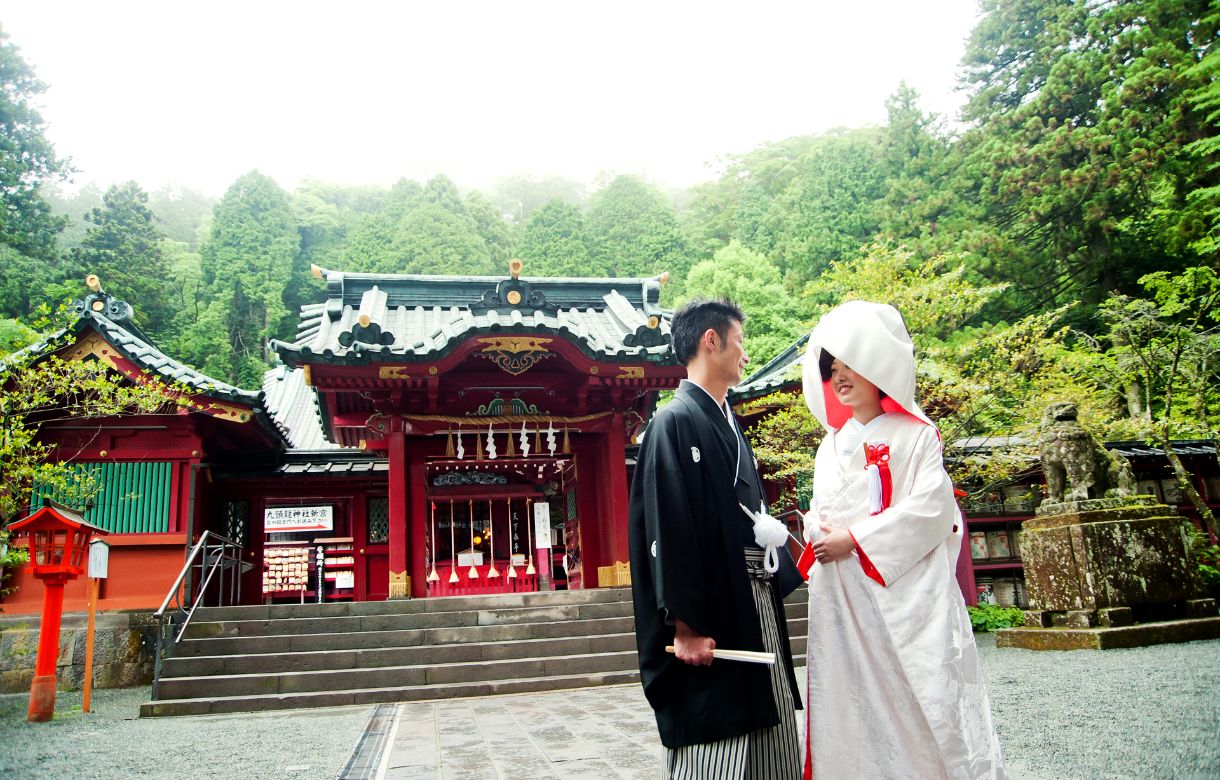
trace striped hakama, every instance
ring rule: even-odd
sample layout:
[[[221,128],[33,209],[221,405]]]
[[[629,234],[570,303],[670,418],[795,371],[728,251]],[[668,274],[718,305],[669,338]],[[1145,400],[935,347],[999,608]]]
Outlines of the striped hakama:
[[[776,655],[776,663],[770,666],[770,681],[780,718],[778,725],[718,741],[665,750],[663,777],[667,780],[795,780],[801,777],[801,746],[798,738],[794,700],[782,659],[786,650],[781,641],[777,620],[785,619],[782,614],[777,616],[773,605],[770,576],[763,567],[764,549],[745,548],[746,560],[755,607],[760,620],[765,650]],[[720,660],[713,663],[740,663],[736,661]]]

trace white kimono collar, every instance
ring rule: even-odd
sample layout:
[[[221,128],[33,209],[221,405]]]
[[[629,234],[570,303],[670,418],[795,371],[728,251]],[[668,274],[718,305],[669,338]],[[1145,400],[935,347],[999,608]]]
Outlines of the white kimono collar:
[[[863,441],[875,441],[872,435],[876,430],[882,426],[887,419],[887,414],[883,413],[872,419],[866,424],[861,423],[852,416],[841,429],[835,433],[835,441],[836,449],[843,458],[850,458]]]

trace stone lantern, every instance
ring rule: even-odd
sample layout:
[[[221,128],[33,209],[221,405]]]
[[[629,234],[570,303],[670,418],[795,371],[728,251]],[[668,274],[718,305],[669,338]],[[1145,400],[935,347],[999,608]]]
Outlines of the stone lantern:
[[[53,504],[37,511],[29,517],[10,526],[9,530],[15,535],[28,535],[31,573],[34,577],[43,581],[45,587],[37,657],[31,688],[28,721],[49,721],[53,717],[56,692],[56,669],[65,583],[83,574],[87,561],[89,543],[94,534],[106,534],[105,530],[86,522],[80,513],[59,505]]]

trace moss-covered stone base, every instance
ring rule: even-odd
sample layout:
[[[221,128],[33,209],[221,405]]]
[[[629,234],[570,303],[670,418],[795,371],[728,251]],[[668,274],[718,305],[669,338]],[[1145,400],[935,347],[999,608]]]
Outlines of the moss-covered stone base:
[[[1135,626],[1079,628],[1033,628],[1027,627],[1003,629],[996,632],[996,646],[1037,650],[1049,650],[1112,649],[1220,638],[1220,616],[1209,617],[1139,624]]]

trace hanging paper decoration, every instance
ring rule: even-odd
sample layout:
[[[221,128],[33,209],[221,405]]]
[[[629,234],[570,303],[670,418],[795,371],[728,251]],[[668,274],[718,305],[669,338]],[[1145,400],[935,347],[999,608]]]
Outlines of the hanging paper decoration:
[[[474,555],[475,549],[474,536],[473,503],[473,499],[469,499],[469,516],[471,563],[466,576],[470,579],[478,579],[480,575],[474,563]]]
[[[557,448],[557,444],[555,436],[555,432],[552,421],[548,421],[548,427],[546,431],[547,441],[547,445],[549,452],[552,456],[555,454]]]
[[[435,561],[436,555],[436,503],[431,501],[431,525],[430,548],[431,570],[426,579],[429,582],[435,582],[439,581],[439,576],[436,570],[436,565]]]
[[[563,439],[563,443],[562,452],[565,454],[571,454],[571,450],[569,436],[569,429],[565,426],[564,430]]]
[[[523,457],[528,457],[530,450],[530,445],[528,435],[528,433],[525,422],[523,421],[520,433],[520,449]]]
[[[533,518],[532,507],[533,499],[527,499],[527,562],[526,575],[534,575],[536,572],[533,559],[535,554],[532,543],[532,530]]]
[[[497,453],[494,441],[494,432],[490,424],[487,436],[487,443],[486,452],[489,459],[494,460],[497,458]]]
[[[490,566],[486,576],[490,579],[493,578],[498,578],[500,574],[495,565],[494,534],[494,523],[492,506],[492,502],[489,498],[488,503],[488,524],[487,535],[489,547]]]
[[[451,498],[449,510],[449,521],[451,533],[451,572],[448,583],[455,584],[460,581],[457,572],[456,550],[455,537],[455,525],[454,504]]]
[[[507,574],[507,579],[513,579],[517,577],[515,566],[514,566],[517,517],[512,511],[512,498],[506,498],[507,512],[509,520],[510,552],[508,569]]]
[[[450,430],[447,434],[447,438],[445,456],[449,458],[453,457],[455,453],[454,447],[453,434]]]
[[[456,438],[456,455],[459,460],[463,460],[465,451],[462,441],[462,434],[460,426]]]

